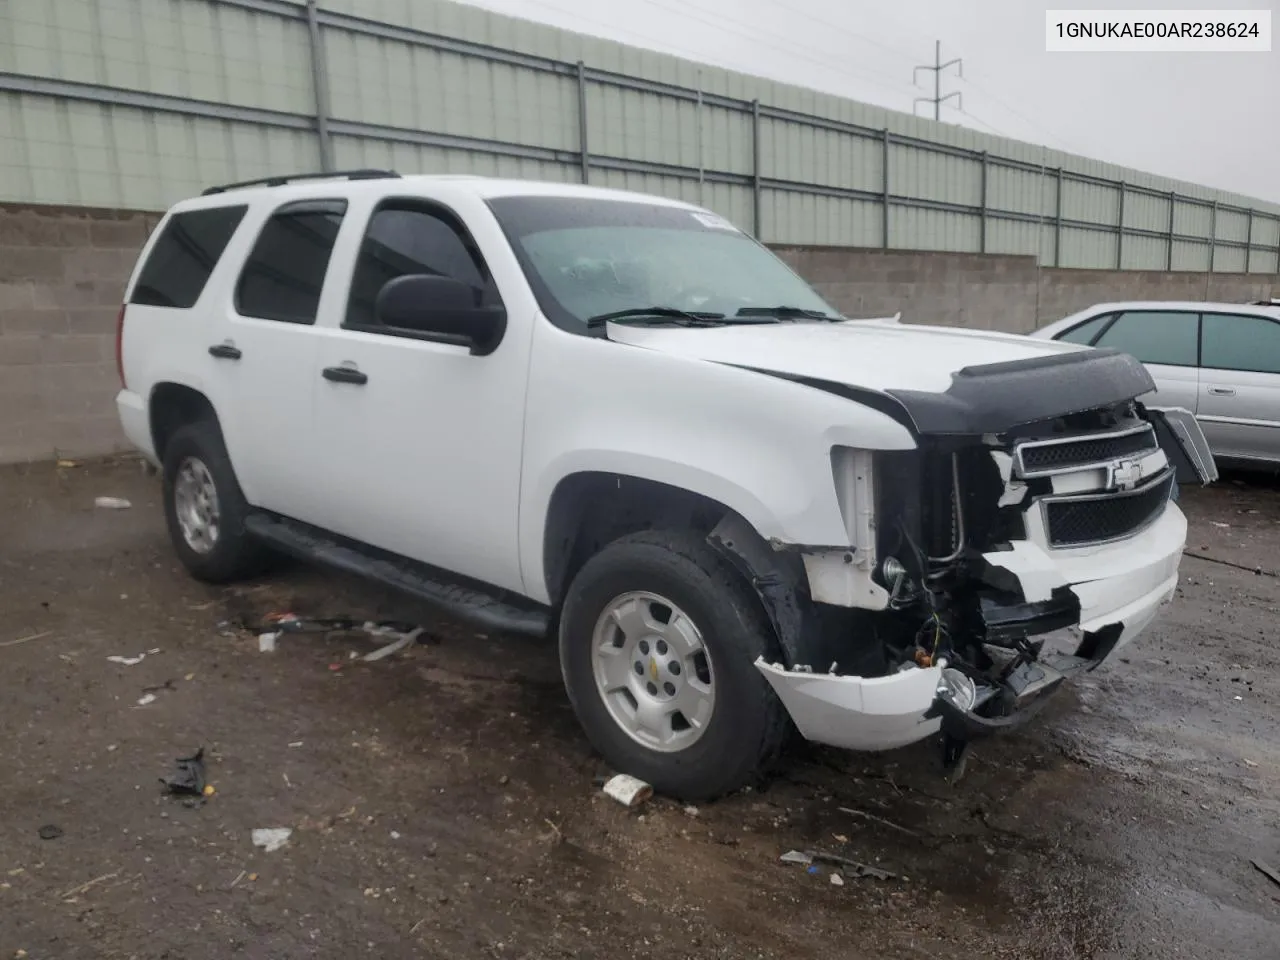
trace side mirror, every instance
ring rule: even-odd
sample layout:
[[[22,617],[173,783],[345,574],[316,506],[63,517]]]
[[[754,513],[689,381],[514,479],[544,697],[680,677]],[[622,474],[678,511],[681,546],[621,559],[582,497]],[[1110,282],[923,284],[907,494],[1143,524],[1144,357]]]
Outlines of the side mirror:
[[[468,347],[472,355],[486,355],[494,351],[503,338],[506,325],[506,311],[502,306],[478,307],[475,289],[462,281],[441,275],[409,274],[389,281],[382,287],[375,300],[375,314],[380,323],[386,326],[424,334],[431,340]]]

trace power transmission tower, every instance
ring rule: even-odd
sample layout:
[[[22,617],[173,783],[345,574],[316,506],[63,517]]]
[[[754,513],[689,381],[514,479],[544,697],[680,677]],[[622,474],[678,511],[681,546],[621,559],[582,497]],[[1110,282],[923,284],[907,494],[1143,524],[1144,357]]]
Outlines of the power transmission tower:
[[[940,121],[940,110],[942,103],[952,98],[956,98],[959,109],[963,110],[962,94],[958,91],[954,91],[944,96],[941,93],[940,83],[942,72],[955,64],[959,76],[963,78],[963,67],[961,58],[954,58],[944,63],[941,59],[941,41],[935,41],[935,61],[933,65],[918,66],[913,69],[913,84],[918,85],[917,77],[920,71],[932,71],[934,75],[934,94],[933,98],[923,97],[916,97],[913,103],[913,113],[916,105],[922,102],[933,104],[935,121]]]

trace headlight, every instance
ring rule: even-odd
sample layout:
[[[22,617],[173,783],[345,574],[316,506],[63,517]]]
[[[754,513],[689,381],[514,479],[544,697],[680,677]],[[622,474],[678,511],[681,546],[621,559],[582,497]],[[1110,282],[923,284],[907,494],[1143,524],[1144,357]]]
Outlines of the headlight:
[[[959,671],[953,668],[946,668],[942,671],[937,690],[937,695],[949,701],[953,706],[966,713],[973,709],[977,699],[976,687],[972,680]]]

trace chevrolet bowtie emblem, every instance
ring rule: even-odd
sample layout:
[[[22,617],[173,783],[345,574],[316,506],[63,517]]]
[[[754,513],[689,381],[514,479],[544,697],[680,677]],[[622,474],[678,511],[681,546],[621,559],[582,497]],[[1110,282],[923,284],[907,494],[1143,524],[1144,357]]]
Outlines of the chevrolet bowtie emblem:
[[[1120,460],[1112,463],[1109,469],[1109,486],[1115,489],[1123,491],[1131,490],[1136,487],[1141,478],[1141,466],[1139,462],[1134,460]]]

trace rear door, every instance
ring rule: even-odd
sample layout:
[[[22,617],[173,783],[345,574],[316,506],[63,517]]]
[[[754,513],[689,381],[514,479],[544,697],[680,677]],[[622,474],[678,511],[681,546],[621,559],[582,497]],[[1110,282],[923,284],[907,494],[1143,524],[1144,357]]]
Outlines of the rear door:
[[[1257,315],[1206,313],[1203,320],[1201,386],[1198,418],[1215,455],[1249,460],[1280,461],[1280,322]]]
[[[1196,413],[1199,390],[1198,353],[1200,314],[1190,311],[1129,310],[1118,313],[1093,342],[1093,346],[1114,348],[1132,355],[1146,366],[1157,386],[1156,396],[1148,398],[1162,406],[1178,406]]]
[[[313,523],[322,522],[326,510],[307,465],[312,429],[313,380],[317,350],[315,328],[333,247],[345,213],[345,199],[310,199],[283,203],[266,216],[225,305],[224,339],[209,346],[219,366],[220,394],[228,399],[223,425],[229,453],[246,498],[257,506]]]

